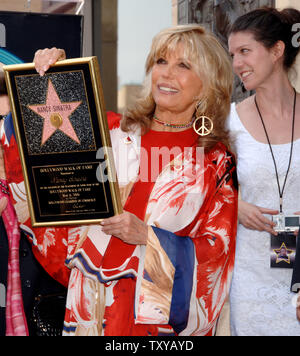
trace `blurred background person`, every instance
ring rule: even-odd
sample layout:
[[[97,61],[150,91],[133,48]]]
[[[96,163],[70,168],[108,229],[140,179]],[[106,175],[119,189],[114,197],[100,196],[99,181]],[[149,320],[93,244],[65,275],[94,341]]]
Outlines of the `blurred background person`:
[[[49,276],[33,255],[31,242],[19,227],[19,222],[13,205],[13,201],[7,178],[15,175],[15,162],[19,156],[16,146],[11,159],[7,159],[4,165],[3,152],[3,146],[8,144],[7,138],[14,137],[13,124],[3,70],[1,64],[0,77],[0,108],[1,126],[0,167],[0,211],[1,215],[0,222],[0,282],[5,288],[5,306],[0,308],[0,335],[15,336],[26,336],[61,335],[64,315],[66,288]]]

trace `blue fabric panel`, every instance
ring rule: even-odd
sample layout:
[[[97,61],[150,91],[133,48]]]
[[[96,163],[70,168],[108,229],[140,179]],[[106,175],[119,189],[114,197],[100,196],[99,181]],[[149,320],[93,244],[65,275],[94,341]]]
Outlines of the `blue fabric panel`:
[[[182,237],[168,231],[154,227],[152,228],[158,238],[162,247],[170,259],[175,268],[175,272],[173,289],[169,324],[172,326],[176,333],[179,333],[185,329],[188,321],[189,313],[190,301],[193,285],[193,279],[195,263],[195,249],[191,237]]]

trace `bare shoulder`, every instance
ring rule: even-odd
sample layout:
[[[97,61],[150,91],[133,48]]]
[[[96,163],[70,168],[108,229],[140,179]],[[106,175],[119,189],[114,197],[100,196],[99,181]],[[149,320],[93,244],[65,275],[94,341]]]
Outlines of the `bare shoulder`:
[[[298,104],[300,101],[300,92],[297,92],[297,95],[296,98]]]
[[[236,105],[236,109],[239,116],[242,117],[249,115],[253,110],[254,96],[255,95],[252,95]]]
[[[254,99],[254,95],[251,96],[238,103],[237,104],[236,106],[238,110],[250,109],[249,108],[252,104],[253,106]]]

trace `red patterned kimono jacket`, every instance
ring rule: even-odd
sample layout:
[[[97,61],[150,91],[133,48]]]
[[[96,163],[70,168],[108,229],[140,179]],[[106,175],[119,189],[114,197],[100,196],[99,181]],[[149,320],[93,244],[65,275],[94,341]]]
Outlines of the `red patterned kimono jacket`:
[[[141,169],[144,164],[145,152],[140,145],[142,140],[139,130],[129,133],[120,130],[120,115],[109,113],[108,117],[113,150],[123,205],[137,211],[142,209],[144,221],[149,225],[147,246],[129,245],[116,238],[103,233],[100,225],[59,228],[31,228],[23,179],[13,130],[8,119],[2,137],[10,187],[21,227],[31,240],[36,257],[50,275],[62,283],[69,286],[64,331],[66,335],[212,335],[222,308],[227,298],[233,269],[237,220],[237,183],[235,177],[235,163],[232,154],[220,143],[206,155],[193,141],[187,149],[174,152],[157,173],[153,183],[145,185],[149,191],[149,195],[142,206],[135,207],[134,189],[141,178]]]

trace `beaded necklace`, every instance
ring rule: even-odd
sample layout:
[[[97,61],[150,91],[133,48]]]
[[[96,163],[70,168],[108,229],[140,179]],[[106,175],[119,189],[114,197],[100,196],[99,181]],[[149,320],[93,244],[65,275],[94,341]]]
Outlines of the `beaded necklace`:
[[[179,129],[184,128],[188,128],[192,126],[194,121],[194,118],[192,118],[192,120],[186,124],[175,124],[167,123],[163,121],[162,121],[159,119],[154,115],[153,118],[156,122],[167,127],[175,128]]]

